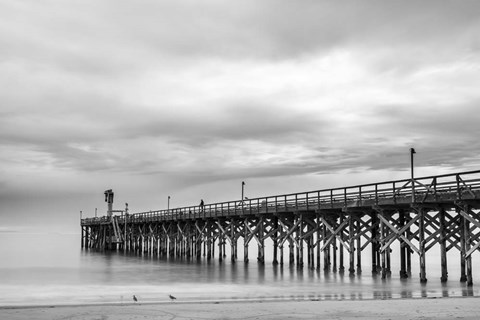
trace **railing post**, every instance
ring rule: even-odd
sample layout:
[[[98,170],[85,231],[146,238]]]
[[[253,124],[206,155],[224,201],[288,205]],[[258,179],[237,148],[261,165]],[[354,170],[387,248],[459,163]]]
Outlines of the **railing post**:
[[[411,179],[412,197],[411,202],[414,203],[415,203],[415,188],[414,171],[414,156],[412,156],[416,153],[414,149],[415,148],[410,148],[411,162],[410,160],[411,166]]]
[[[393,182],[393,187],[392,185],[393,189],[393,199],[395,205],[397,203],[396,198],[396,184],[397,183]]]
[[[362,186],[359,186],[359,204],[361,207],[362,203]]]
[[[460,188],[460,178],[459,174],[456,174],[456,178],[457,190],[457,199],[460,200],[462,199],[462,194]]]
[[[330,189],[330,200],[331,208],[333,208],[333,189]]]
[[[319,190],[317,193],[317,209],[320,210],[321,208],[320,192]]]

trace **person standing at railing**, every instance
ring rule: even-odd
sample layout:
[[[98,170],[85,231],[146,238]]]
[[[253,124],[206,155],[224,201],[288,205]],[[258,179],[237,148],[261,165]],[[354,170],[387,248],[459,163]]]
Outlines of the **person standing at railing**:
[[[200,209],[203,213],[204,209],[204,201],[205,200],[201,199],[200,204]]]

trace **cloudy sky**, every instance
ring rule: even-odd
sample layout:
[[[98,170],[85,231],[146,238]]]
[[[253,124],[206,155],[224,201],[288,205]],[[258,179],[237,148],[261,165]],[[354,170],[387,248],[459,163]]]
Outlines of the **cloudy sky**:
[[[0,0],[0,230],[15,230],[49,223],[61,229],[78,231],[79,210],[87,216],[104,213],[103,190],[114,188],[118,210],[128,201],[133,212],[166,208],[169,194],[172,206],[196,205],[202,197],[207,202],[240,199],[241,181],[246,181],[245,196],[254,197],[409,177],[409,147],[416,147],[416,174],[425,175],[480,169],[480,1],[281,1],[220,1],[44,0]]]

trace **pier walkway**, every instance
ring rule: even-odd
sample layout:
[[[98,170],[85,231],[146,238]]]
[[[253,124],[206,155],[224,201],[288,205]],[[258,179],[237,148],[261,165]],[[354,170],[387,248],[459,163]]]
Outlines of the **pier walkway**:
[[[426,252],[434,247],[440,247],[441,282],[448,280],[447,253],[453,248],[460,252],[461,280],[472,286],[472,255],[480,249],[480,170],[459,173],[383,182],[361,185],[215,203],[130,214],[127,207],[123,210],[112,210],[113,190],[107,190],[105,194],[108,210],[105,217],[81,219],[82,237],[82,248],[88,248],[133,251],[145,254],[193,259],[213,259],[218,246],[218,260],[226,259],[227,251],[232,262],[238,261],[239,242],[243,250],[243,262],[249,262],[249,246],[253,239],[258,247],[256,260],[265,264],[265,247],[273,249],[273,264],[290,263],[302,268],[305,263],[312,268],[344,272],[347,266],[349,274],[361,273],[363,253],[370,250],[372,273],[380,273],[383,278],[391,273],[391,246],[395,243],[399,244],[400,277],[410,277],[412,270],[412,254],[418,254],[420,281],[426,282]],[[284,258],[284,251],[289,255]]]

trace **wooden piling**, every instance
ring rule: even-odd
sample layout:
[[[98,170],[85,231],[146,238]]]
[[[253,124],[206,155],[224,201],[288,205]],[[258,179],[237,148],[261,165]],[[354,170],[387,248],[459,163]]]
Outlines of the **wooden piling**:
[[[278,233],[279,235],[278,228],[279,226],[278,221],[278,217],[276,216],[274,217],[273,218],[273,227],[274,231],[273,236],[273,259],[272,264],[274,265],[278,265]]]
[[[444,208],[440,208],[439,213],[439,231],[440,237],[439,241],[440,247],[441,269],[441,282],[443,283],[447,282],[448,278],[447,261],[446,238],[445,214],[445,210]]]
[[[371,216],[372,225],[371,232],[371,258],[372,270],[372,274],[377,274],[377,271],[379,262],[377,253],[378,251],[378,221],[376,217],[377,213],[374,211],[372,211]]]
[[[420,215],[419,224],[419,244],[420,258],[419,256],[420,264],[420,281],[421,283],[425,283],[427,282],[426,271],[426,260],[425,239],[425,209],[421,208],[420,207],[416,213]]]
[[[348,221],[349,229],[349,274],[351,275],[355,274],[355,267],[354,269],[355,264],[354,257],[355,257],[354,246],[354,236],[355,232],[354,225],[354,219],[352,214],[351,212],[348,218],[350,220]]]
[[[467,286],[472,286],[473,284],[472,267],[472,260],[470,251],[471,247],[470,223],[468,219],[464,219],[464,231],[465,241],[464,239],[466,256],[465,258],[466,272],[466,278]],[[468,215],[470,211],[468,205],[464,205],[464,211],[465,215]]]
[[[465,218],[461,215],[460,214],[460,209],[458,208],[456,209],[458,216],[459,214],[459,220],[460,242],[460,249],[461,247],[460,254],[460,282],[465,282],[467,281],[466,268],[466,244],[465,237],[466,239],[465,230]]]
[[[406,261],[406,253],[408,249],[406,242],[402,239],[400,241],[400,269],[399,274],[400,272],[400,278],[408,278],[407,268]],[[403,229],[405,225],[405,214],[404,210],[399,210],[399,229]],[[405,232],[403,232],[402,235],[405,235]]]
[[[356,244],[357,262],[357,266],[356,264],[357,270],[357,274],[361,274],[362,272],[362,255],[361,257],[362,251],[361,236],[362,232],[361,217],[358,217],[356,221],[356,231],[355,229],[356,237]]]
[[[340,273],[343,273],[345,269],[344,262],[344,250],[343,241],[345,240],[344,238],[344,234],[343,230],[340,230],[340,235],[339,235],[341,242],[340,240],[339,249],[339,269]],[[342,226],[345,220],[345,215],[343,211],[340,214],[340,220],[339,225]],[[349,255],[350,259],[350,264],[351,262],[351,255]],[[351,268],[351,264],[349,269],[350,270]],[[350,238],[350,234],[349,232],[349,236]]]
[[[304,227],[303,222],[303,215],[299,215],[298,218],[298,222],[299,224],[297,237],[298,245],[297,250],[298,248],[297,255],[297,267],[303,268],[304,264],[304,256],[303,258],[304,253],[304,249],[303,230]]]
[[[322,229],[320,220],[320,216],[318,212],[316,214],[316,231],[317,229],[316,236],[316,240],[315,245],[317,250],[316,261],[316,266],[317,270],[320,270],[321,266],[321,245],[322,233]]]

